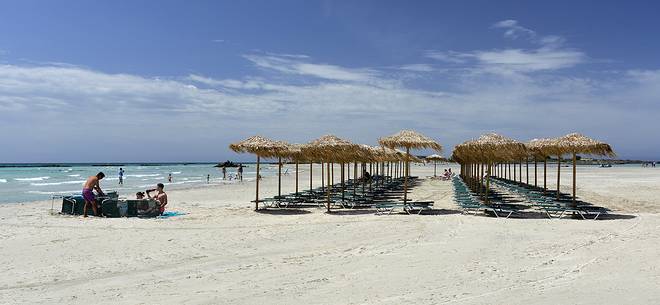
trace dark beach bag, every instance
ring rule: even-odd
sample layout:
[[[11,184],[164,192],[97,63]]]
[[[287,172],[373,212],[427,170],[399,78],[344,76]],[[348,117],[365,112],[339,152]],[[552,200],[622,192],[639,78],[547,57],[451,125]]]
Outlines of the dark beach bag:
[[[102,213],[105,217],[114,218],[120,217],[120,212],[118,206],[118,201],[114,199],[107,199],[102,202],[101,207]]]
[[[61,213],[71,215],[82,215],[84,207],[84,199],[79,194],[74,196],[65,196],[63,197]],[[90,209],[91,211],[91,206]]]

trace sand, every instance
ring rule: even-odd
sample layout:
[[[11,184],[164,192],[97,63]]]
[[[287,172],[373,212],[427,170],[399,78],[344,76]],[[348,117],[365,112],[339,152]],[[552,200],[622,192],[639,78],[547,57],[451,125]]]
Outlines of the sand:
[[[657,199],[660,169],[619,167],[605,169],[583,167],[578,170],[578,195],[584,199],[612,209],[616,216],[606,220],[544,219],[500,219],[484,216],[461,215],[452,200],[452,188],[450,182],[427,179],[412,194],[412,198],[434,200],[437,211],[431,215],[398,215],[377,216],[368,210],[345,210],[327,215],[322,209],[310,208],[299,211],[272,211],[255,213],[249,201],[254,198],[254,182],[249,182],[169,192],[172,209],[188,215],[166,219],[108,219],[50,215],[50,202],[0,205],[0,300],[1,304],[659,304],[660,299],[660,204]],[[270,177],[263,181],[262,197],[277,193],[277,179]],[[563,167],[562,188],[571,189],[570,169]],[[433,166],[415,167],[412,173],[423,177],[432,173]],[[283,178],[285,192],[292,191],[294,174]],[[301,174],[301,188],[310,186],[306,172]],[[554,187],[555,177],[550,175],[548,186]]]

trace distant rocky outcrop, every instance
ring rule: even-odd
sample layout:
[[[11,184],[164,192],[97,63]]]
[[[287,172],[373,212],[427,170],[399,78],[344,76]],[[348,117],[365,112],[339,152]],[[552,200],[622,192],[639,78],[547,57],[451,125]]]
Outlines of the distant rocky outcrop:
[[[223,168],[222,167],[228,168],[227,167],[231,168],[232,167],[237,167],[240,165],[237,163],[232,162],[228,160],[226,161],[218,164],[213,167]]]

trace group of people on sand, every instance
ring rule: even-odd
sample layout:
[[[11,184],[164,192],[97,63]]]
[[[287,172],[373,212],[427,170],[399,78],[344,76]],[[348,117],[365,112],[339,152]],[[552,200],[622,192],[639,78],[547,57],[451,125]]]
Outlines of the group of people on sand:
[[[229,180],[238,180],[242,181],[243,179],[243,165],[241,164],[239,164],[237,168],[237,172],[235,176],[231,174],[229,176]],[[225,166],[222,167],[223,180],[227,180],[227,170]],[[207,177],[207,184],[208,182],[208,178],[211,176]]]
[[[447,168],[449,169],[444,169],[444,172],[442,176],[440,176],[440,179],[443,180],[449,180],[453,177],[454,173],[452,172],[451,168]]]
[[[97,200],[97,196],[102,198],[105,194],[100,187],[100,182],[105,176],[104,172],[100,172],[95,175],[88,177],[83,187],[82,194],[84,201],[83,216],[87,217],[88,212],[88,207],[91,206],[95,216],[101,216]],[[147,190],[144,192],[136,192],[136,199],[145,199],[145,193],[147,198],[156,200],[159,206],[160,214],[164,212],[168,202],[168,197],[164,190],[164,186],[162,183],[158,183],[156,188]],[[123,170],[120,168],[120,176],[123,176]],[[96,191],[96,194],[93,192]]]

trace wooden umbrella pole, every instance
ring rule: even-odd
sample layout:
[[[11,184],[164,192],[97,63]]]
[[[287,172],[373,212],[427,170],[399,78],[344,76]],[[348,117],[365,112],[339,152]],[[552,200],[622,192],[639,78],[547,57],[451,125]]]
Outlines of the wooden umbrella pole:
[[[310,193],[312,192],[313,188],[313,164],[315,163],[311,162],[310,163],[310,172],[309,176],[310,180]]]
[[[259,197],[259,182],[260,160],[260,156],[257,156],[256,175],[256,190],[255,207],[255,211],[259,210],[258,209]]]
[[[526,184],[529,185],[529,159],[528,155],[525,159],[526,165]]]
[[[522,178],[522,160],[521,158],[519,165],[519,179],[522,184],[523,179]]]
[[[438,162],[434,161],[434,177],[438,176],[437,175],[436,173],[437,163]]]
[[[354,162],[354,171],[353,192],[354,196],[356,193],[357,179],[357,170],[358,172],[357,162]]]
[[[325,191],[325,175],[324,162],[321,162],[321,190],[324,191]]]
[[[298,172],[299,168],[299,164],[296,160],[295,168],[296,172],[295,175],[296,179],[295,186],[295,191],[296,197],[298,194],[298,184],[299,174]]]
[[[369,165],[370,178],[369,181],[369,190],[371,193],[372,189],[372,184],[374,175],[373,170],[373,163],[370,162]]]
[[[334,176],[335,178],[334,171],[334,167],[335,169],[334,163],[331,163],[331,177],[329,181],[328,180],[328,184],[333,186],[334,188]]]
[[[547,178],[547,157],[544,157],[544,171],[543,184],[544,194],[547,190],[547,182],[546,184]]]
[[[517,181],[516,172],[516,165],[518,164],[513,163],[513,181]]]
[[[575,207],[576,203],[576,154],[574,151],[572,156],[573,162],[573,204]]]
[[[282,157],[278,158],[278,197],[281,197],[281,185],[282,167],[282,163],[281,158]]]
[[[484,175],[484,165],[485,164],[481,163],[479,165],[480,172],[479,173],[479,193],[484,194],[483,185],[484,183],[483,179]]]
[[[561,155],[558,155],[558,159],[557,166],[558,168],[557,173],[558,171],[557,180],[557,195],[556,197],[558,201],[560,198],[560,177],[561,159]]]
[[[327,191],[327,211],[329,214],[330,210],[330,202],[331,192],[330,175],[331,175],[330,162],[328,162],[327,165],[328,184]]]
[[[365,191],[365,187],[366,181],[364,181],[364,171],[366,170],[366,166],[364,162],[362,162],[361,165],[361,172],[360,176],[362,181],[361,183],[362,187],[362,193],[364,194]]]
[[[488,204],[489,201],[489,197],[488,197],[490,182],[490,178],[491,164],[489,161],[488,165],[486,181],[485,199]]]
[[[407,203],[407,192],[408,184],[407,186],[408,176],[407,167],[409,160],[410,155],[409,152],[409,147],[406,147],[406,156],[404,172],[404,204]]]
[[[344,163],[340,163],[341,167],[340,173],[341,175],[341,184],[342,196],[342,200],[346,199],[345,198],[345,188],[344,177],[345,179],[344,172]]]
[[[537,164],[538,162],[535,156],[534,158],[534,186],[536,189],[537,185]]]

